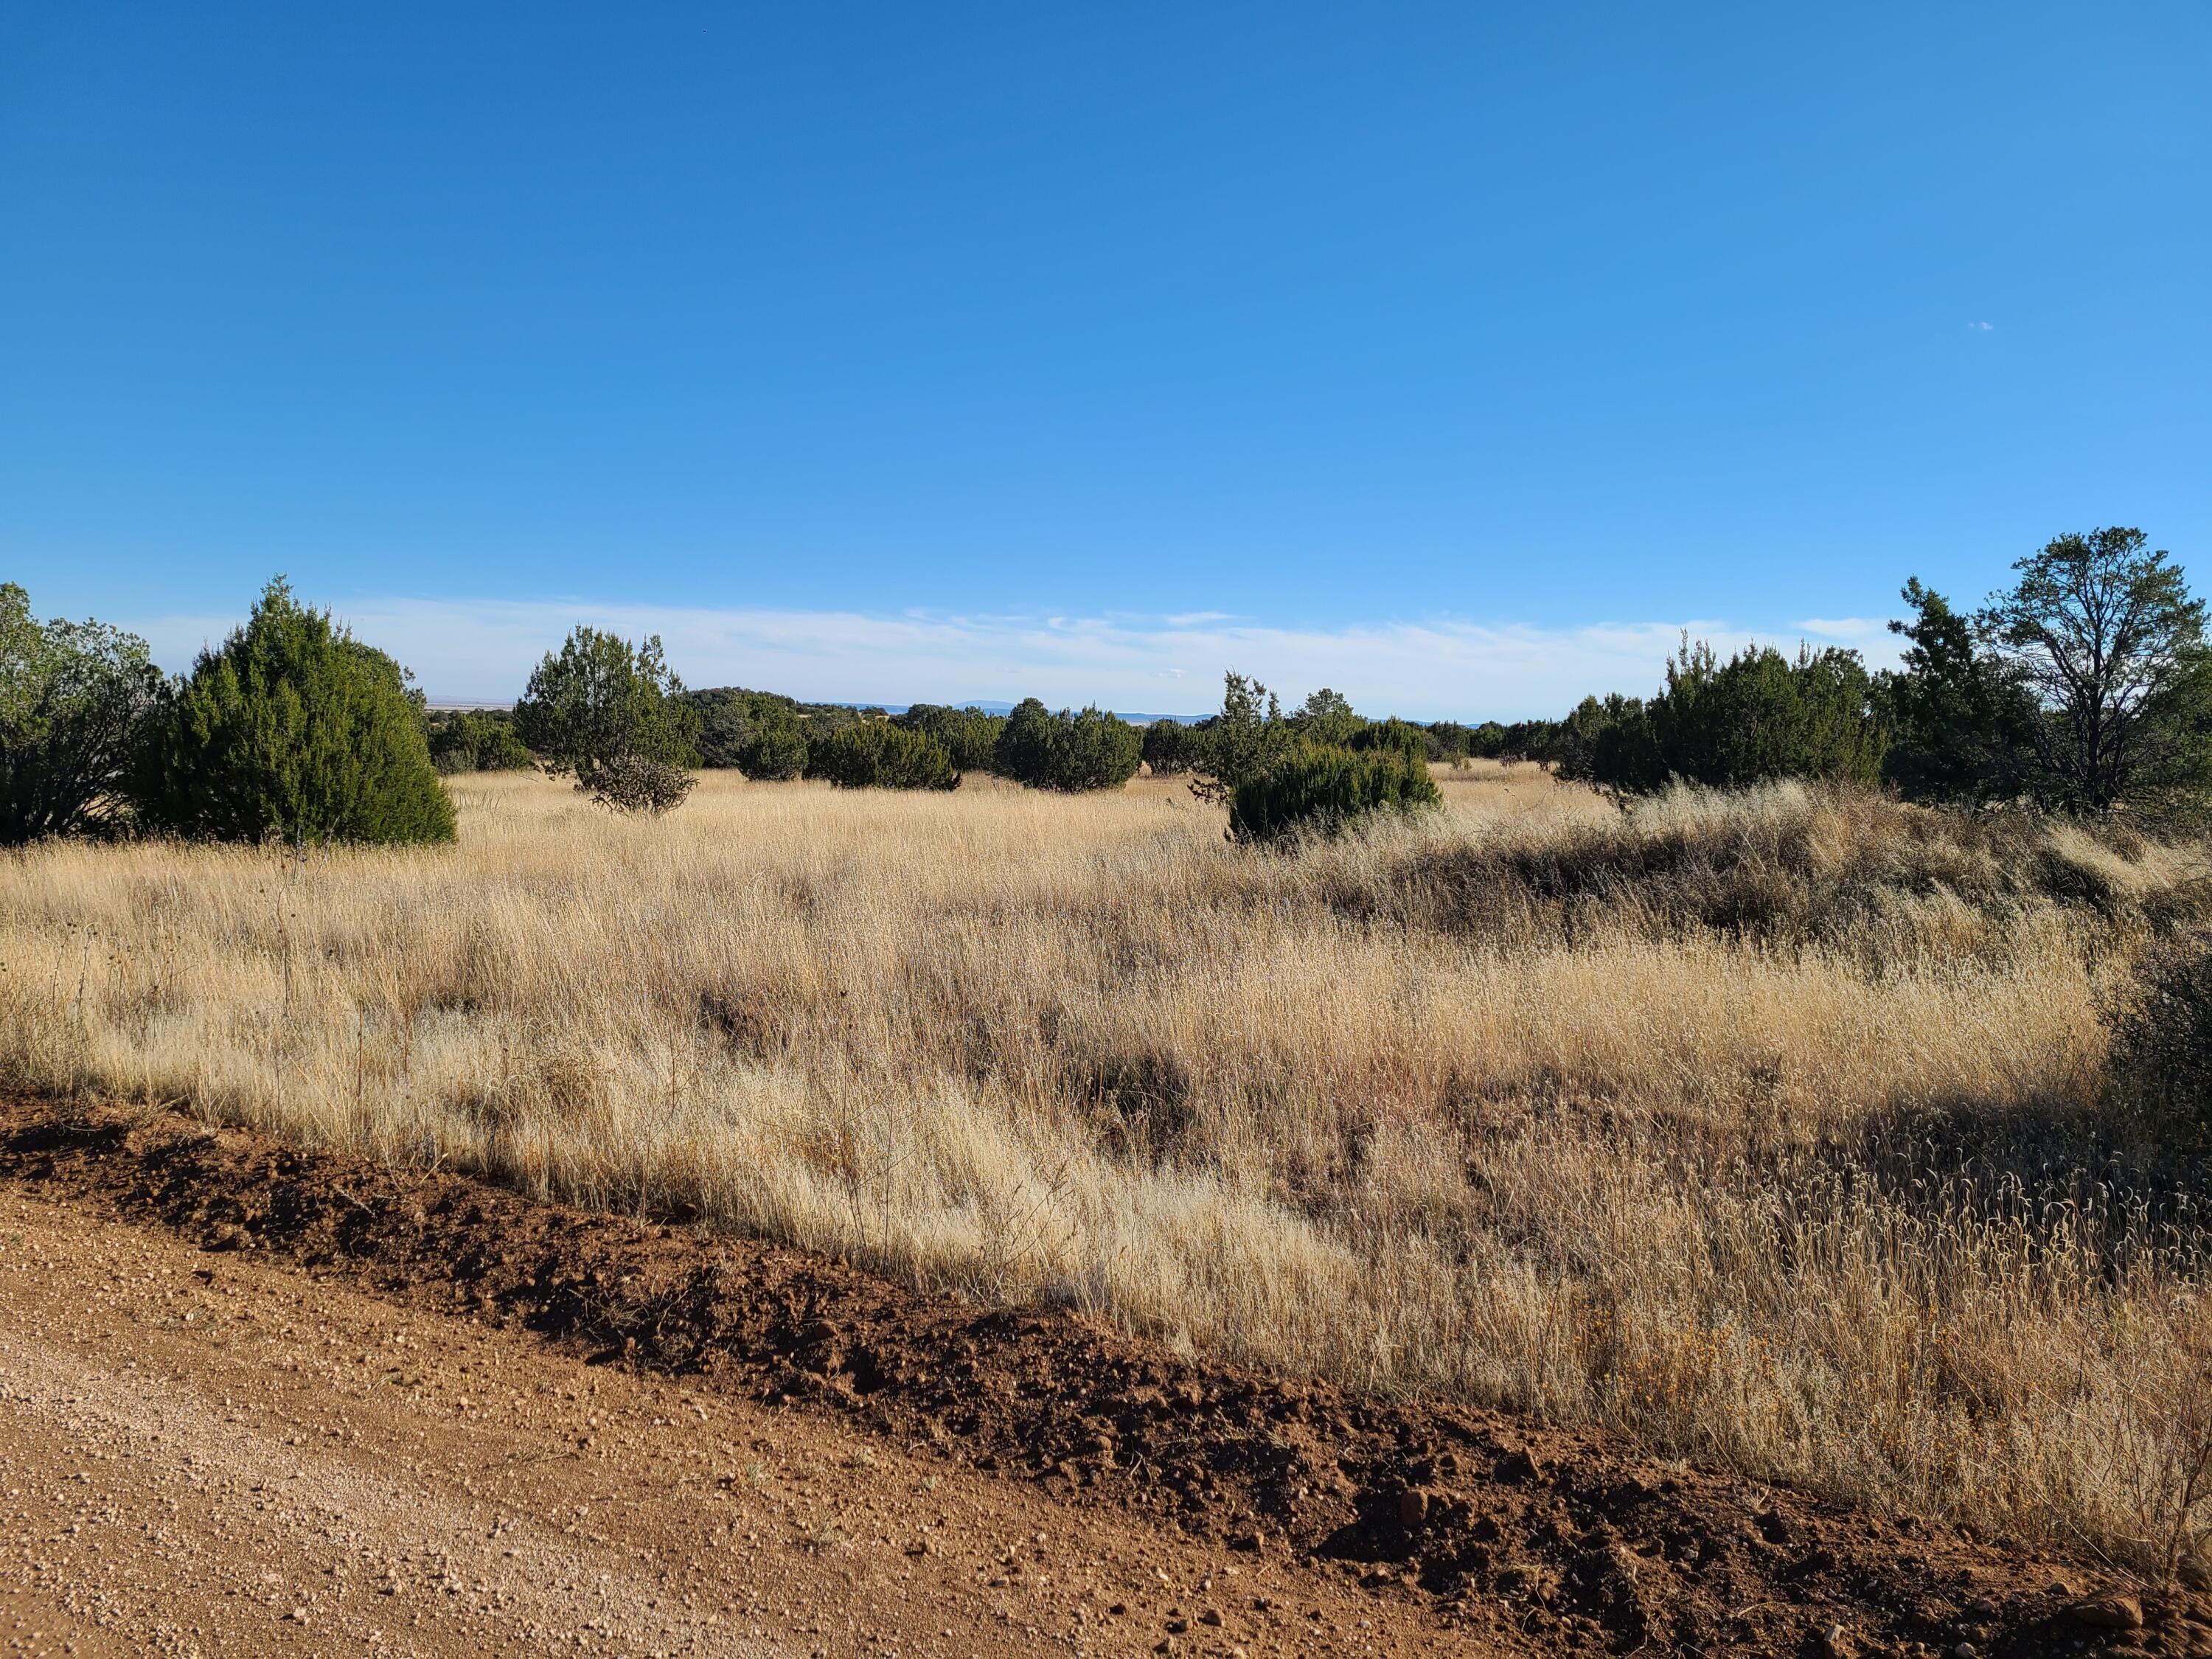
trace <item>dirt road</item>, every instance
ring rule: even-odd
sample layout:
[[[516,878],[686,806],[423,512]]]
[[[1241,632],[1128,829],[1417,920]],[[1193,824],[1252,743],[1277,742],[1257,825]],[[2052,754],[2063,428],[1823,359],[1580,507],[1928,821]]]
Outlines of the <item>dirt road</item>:
[[[887,1655],[1152,1652],[1163,1640],[1194,1653],[1476,1651],[1466,1638],[1361,1590],[1260,1558],[1230,1559],[1131,1516],[1076,1511],[933,1455],[906,1452],[825,1419],[584,1363],[528,1334],[405,1309],[276,1258],[208,1252],[162,1231],[101,1218],[17,1188],[0,1191],[0,1653]]]

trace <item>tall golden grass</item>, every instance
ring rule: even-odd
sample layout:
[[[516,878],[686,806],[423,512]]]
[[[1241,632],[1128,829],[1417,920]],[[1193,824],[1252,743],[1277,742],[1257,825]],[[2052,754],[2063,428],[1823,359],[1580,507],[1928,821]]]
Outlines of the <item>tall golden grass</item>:
[[[1529,768],[1446,774],[1446,812],[1281,855],[1224,844],[1219,817],[1164,781],[1088,799],[975,786],[949,796],[848,793],[709,776],[673,817],[626,820],[529,776],[461,779],[459,848],[313,855],[166,845],[46,845],[0,861],[0,1065],[38,1089],[168,1103],[396,1161],[453,1165],[579,1202],[757,1231],[981,1299],[1055,1299],[1177,1344],[1382,1391],[1449,1395],[1618,1426],[1659,1449],[2009,1535],[2148,1560],[2176,1520],[2176,1471],[2208,1389],[2202,1234],[2101,1105],[2101,1004],[2160,917],[2196,904],[2206,865],[2187,848],[2112,848],[2068,831],[1980,830],[1875,799],[1779,788],[1737,798],[1673,797],[1626,816]]]

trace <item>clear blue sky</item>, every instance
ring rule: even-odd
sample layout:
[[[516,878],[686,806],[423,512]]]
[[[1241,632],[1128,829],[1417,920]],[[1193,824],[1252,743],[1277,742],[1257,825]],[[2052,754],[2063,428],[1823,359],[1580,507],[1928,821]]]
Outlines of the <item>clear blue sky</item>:
[[[1045,694],[1152,708],[1206,707],[1221,659],[1419,714],[1522,712],[1585,689],[1641,690],[1674,627],[1868,642],[1909,572],[1972,599],[2057,531],[2134,522],[2212,582],[2212,4],[1503,5],[247,6],[192,4],[14,3],[0,15],[0,563],[41,610],[133,620],[178,664],[281,568],[448,695],[505,696],[574,616],[662,628],[688,677],[861,698]]]

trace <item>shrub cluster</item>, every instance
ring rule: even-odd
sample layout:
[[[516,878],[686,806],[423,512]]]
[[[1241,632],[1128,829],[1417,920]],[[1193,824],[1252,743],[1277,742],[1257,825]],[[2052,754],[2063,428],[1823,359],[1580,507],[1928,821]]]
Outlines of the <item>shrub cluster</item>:
[[[1409,766],[1424,767],[1431,757],[1430,735],[1418,726],[1394,717],[1377,722],[1363,721],[1350,735],[1345,745],[1357,752],[1385,752],[1401,755]]]
[[[1205,749],[1204,738],[1191,723],[1164,717],[1144,728],[1139,758],[1156,777],[1184,775],[1202,763]]]
[[[515,733],[511,711],[442,710],[428,714],[426,732],[428,750],[436,770],[443,775],[475,772],[529,769],[537,764],[535,757]]]
[[[749,779],[781,781],[804,775],[807,759],[806,718],[793,698],[732,686],[681,692],[678,700],[690,708],[699,719],[697,744],[702,764],[707,768],[738,769]]]
[[[912,705],[894,718],[892,724],[933,737],[946,749],[957,768],[963,772],[988,770],[994,765],[998,741],[1008,724],[1007,718],[975,708],[922,703]]]
[[[960,773],[945,746],[931,735],[878,720],[858,722],[811,744],[807,775],[841,787],[952,790],[960,785]]]
[[[1000,775],[1030,787],[1073,792],[1119,788],[1137,773],[1144,739],[1138,729],[1109,713],[1089,706],[1079,712],[1049,713],[1041,701],[1031,697],[1018,704],[1008,717],[994,749],[993,769]]]
[[[1303,833],[1335,834],[1358,820],[1377,812],[1409,813],[1437,805],[1441,795],[1428,770],[1425,757],[1410,758],[1402,749],[1383,746],[1358,750],[1318,744],[1301,744],[1289,750],[1263,772],[1237,786],[1231,799],[1230,833],[1236,840],[1275,842]]]
[[[1564,723],[1553,744],[1561,775],[1624,792],[1649,793],[1675,781],[1736,788],[1784,776],[1870,782],[1878,777],[1889,733],[1877,710],[1875,684],[1854,651],[1802,649],[1794,662],[1771,647],[1748,647],[1723,663],[1710,645],[1686,641],[1680,654],[1669,659],[1663,690],[1648,701],[1617,696],[1585,699]]]

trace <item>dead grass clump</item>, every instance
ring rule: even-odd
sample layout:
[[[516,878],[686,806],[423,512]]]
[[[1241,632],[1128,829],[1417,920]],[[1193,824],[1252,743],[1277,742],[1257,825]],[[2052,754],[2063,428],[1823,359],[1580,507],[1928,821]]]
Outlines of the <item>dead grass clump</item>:
[[[1974,944],[2002,958],[2023,919],[2060,909],[2119,933],[2166,932],[2212,911],[2212,890],[2199,855],[2120,830],[2101,839],[2077,827],[2016,813],[1972,818],[1915,806],[1863,791],[1784,783],[1732,794],[1685,789],[1634,804],[1607,822],[1390,839],[1384,836],[1316,873],[1329,902],[1349,915],[1518,944],[1626,931],[1653,939],[1706,934],[1768,948],[1841,950],[1873,960],[1951,958]]]

